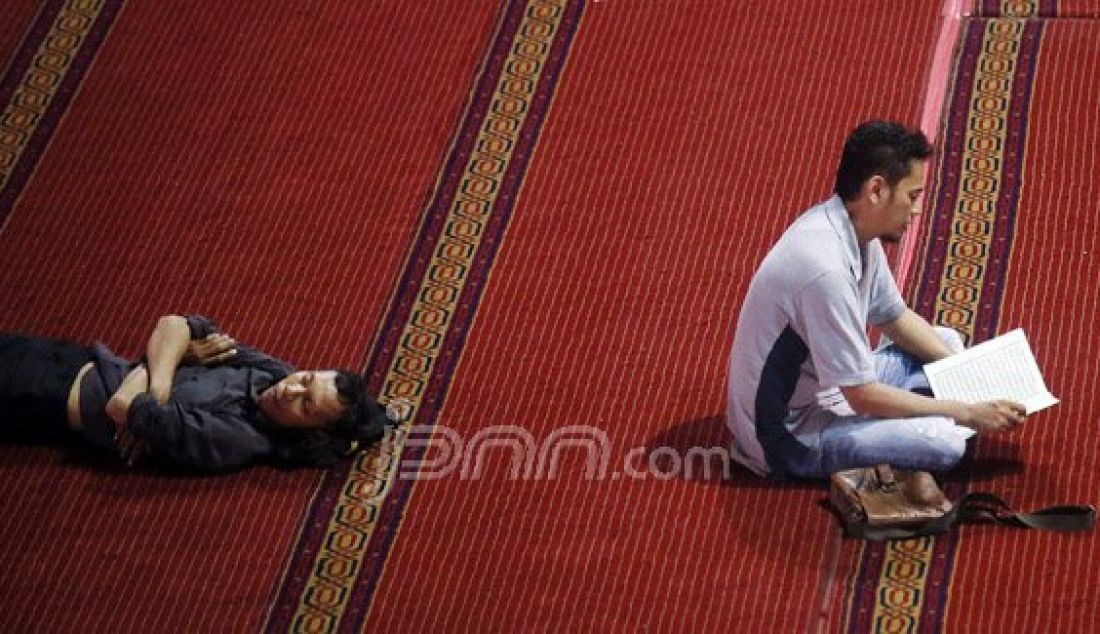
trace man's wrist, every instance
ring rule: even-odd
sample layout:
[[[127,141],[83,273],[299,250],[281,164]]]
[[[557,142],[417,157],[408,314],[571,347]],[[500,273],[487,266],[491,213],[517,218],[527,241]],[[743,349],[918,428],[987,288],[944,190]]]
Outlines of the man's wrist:
[[[957,424],[963,425],[969,427],[969,407],[965,402],[953,401],[940,401],[947,406],[945,414],[950,418],[954,419]]]
[[[953,351],[941,342],[940,341],[939,349],[935,351],[931,358],[925,362],[929,363],[941,360],[949,357],[955,354]]]
[[[122,428],[126,426],[128,422],[128,413],[130,400],[122,397],[117,394],[111,397],[106,404],[105,411],[109,418],[115,423],[116,427]]]
[[[149,394],[156,400],[158,404],[163,405],[169,400],[171,393],[171,384],[164,384],[161,382],[156,382],[150,381]]]

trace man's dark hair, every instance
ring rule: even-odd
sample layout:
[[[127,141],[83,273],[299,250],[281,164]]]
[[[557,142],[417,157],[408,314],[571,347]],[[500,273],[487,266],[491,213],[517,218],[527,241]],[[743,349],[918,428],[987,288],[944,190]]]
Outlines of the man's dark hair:
[[[926,160],[931,154],[932,149],[925,135],[919,130],[909,131],[900,123],[872,120],[861,124],[853,130],[845,142],[840,163],[836,172],[835,191],[843,200],[850,201],[856,199],[864,182],[875,175],[881,175],[892,188],[910,173],[910,160]]]
[[[272,461],[277,465],[285,468],[308,467],[329,467],[345,456],[368,447],[382,438],[388,421],[385,410],[377,401],[366,392],[362,378],[351,370],[337,369],[335,383],[339,401],[346,406],[344,415],[326,429],[303,430],[275,429],[268,433],[274,446]]]

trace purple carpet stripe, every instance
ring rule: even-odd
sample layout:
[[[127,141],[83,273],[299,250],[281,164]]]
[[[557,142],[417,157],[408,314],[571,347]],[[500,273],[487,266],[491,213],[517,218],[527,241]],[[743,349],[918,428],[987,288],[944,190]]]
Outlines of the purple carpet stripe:
[[[981,310],[977,312],[971,345],[995,336],[1000,305],[1011,247],[1019,194],[1022,162],[1026,144],[1026,117],[1042,26],[1042,21],[1029,21],[1019,51],[1019,61],[1014,79],[1007,134],[1008,144],[1004,150],[1004,164],[1000,174],[1002,180],[988,268],[985,272],[981,293]],[[959,84],[953,96],[943,138],[944,148],[942,164],[937,175],[938,190],[935,199],[934,216],[930,224],[931,244],[928,250],[914,308],[928,318],[934,318],[935,305],[941,291],[940,285],[947,259],[948,242],[946,238],[951,233],[961,176],[965,168],[962,162],[966,131],[966,120],[972,97],[972,85],[985,27],[985,20],[973,20],[968,23],[956,80]]]
[[[929,244],[925,252],[925,260],[918,270],[920,278],[912,305],[913,309],[933,321],[935,304],[945,264],[952,218],[958,190],[962,159],[960,148],[964,144],[966,117],[972,95],[973,73],[982,44],[983,30],[972,28],[973,22],[968,20],[963,26],[958,62],[952,79],[954,86],[943,122],[943,129],[939,136],[942,150],[937,171],[933,178],[933,202],[931,220],[926,223]],[[873,631],[872,619],[877,597],[876,592],[885,559],[886,544],[880,542],[868,542],[861,557],[854,598],[849,604],[848,631],[853,634]]]
[[[971,19],[965,25],[947,114],[943,122],[941,157],[934,176],[932,216],[928,224],[929,235],[913,304],[915,310],[931,320],[937,320],[936,309],[942,292],[949,255],[950,237],[954,231],[964,172],[969,168],[964,163],[964,153],[978,67],[988,19]],[[990,234],[989,252],[971,322],[972,330],[971,344],[983,341],[996,335],[1014,233],[1027,131],[1027,114],[1042,30],[1042,20],[1027,21],[1020,43],[1006,120],[1003,161],[997,174],[999,187]],[[951,576],[958,550],[959,532],[953,531],[936,539],[932,551],[919,620],[915,624],[915,631],[939,632],[943,623]],[[886,545],[879,542],[867,543],[861,558],[847,622],[851,632],[879,631],[874,614],[881,590],[879,582],[886,564]],[[969,452],[944,487],[951,500],[966,494],[974,452]]]
[[[0,104],[6,105],[10,102],[15,90],[22,80],[33,59],[58,15],[67,0],[48,0],[41,7],[34,21],[28,30],[21,45],[13,56],[9,65],[4,74],[0,79]]]
[[[1018,55],[1018,63],[1013,82],[1013,93],[1009,107],[1007,145],[1004,150],[1004,161],[1001,172],[1002,183],[997,204],[997,217],[989,262],[983,282],[981,308],[976,318],[974,342],[982,342],[997,335],[1006,279],[1014,238],[1021,185],[1022,169],[1027,142],[1027,125],[1031,94],[1042,36],[1043,20],[1030,20],[1026,24]],[[941,631],[945,615],[951,576],[958,551],[959,533],[954,531],[944,538],[937,539],[932,569],[928,578],[929,595],[923,606],[921,622],[936,632]],[[958,499],[967,493],[976,446],[979,441],[971,445],[958,479],[948,483],[945,488],[951,499]],[[929,286],[938,285],[939,277],[924,279]],[[979,33],[985,25],[978,21],[970,27]]]
[[[44,114],[37,124],[0,192],[0,227],[4,223],[34,171],[62,118],[107,36],[114,21],[123,7],[124,0],[104,0],[95,22],[81,43],[79,49],[54,93]],[[48,0],[39,13],[0,83],[0,108],[6,108],[14,96],[56,20],[68,4],[68,0]]]
[[[975,333],[975,342],[981,342],[996,336],[1009,262],[1015,235],[1016,218],[1020,197],[1022,172],[1027,143],[1027,126],[1033,82],[1036,74],[1036,65],[1042,36],[1043,20],[1032,20],[1027,23],[1019,52],[1017,72],[1013,84],[1014,88],[1010,107],[1008,145],[1005,154],[1005,163],[1001,172],[1003,181],[998,204],[998,221],[995,225],[994,256],[986,276],[982,296],[988,298],[989,309],[980,314],[979,327]]]
[[[874,593],[884,560],[884,545],[879,542],[866,542],[860,561],[859,570],[854,586],[852,599],[848,603],[849,607],[849,613],[846,619],[848,626],[847,630],[853,634],[871,631],[871,623],[874,604]]]
[[[501,70],[499,61],[501,50],[514,37],[518,19],[516,3],[510,2],[505,6],[500,28],[479,71],[470,102],[460,123],[441,170],[438,187],[425,212],[404,269],[401,273],[393,302],[382,322],[380,335],[368,356],[364,372],[370,393],[376,394],[380,392],[386,371],[396,351],[396,341],[409,317],[419,286],[449,210],[447,200],[453,200],[461,173],[461,168],[472,152],[473,140],[468,131],[477,131],[484,121],[487,105]],[[305,587],[314,558],[325,535],[327,520],[331,515],[351,466],[345,465],[326,474],[308,513],[306,523],[296,547],[269,620],[267,632],[286,631],[292,614]],[[427,400],[421,406],[420,418],[424,419]]]
[[[944,120],[945,128],[940,137],[943,147],[941,164],[936,175],[937,188],[934,203],[932,219],[928,226],[930,244],[927,251],[913,306],[914,310],[929,319],[934,319],[935,304],[939,293],[939,283],[943,276],[954,209],[957,202],[962,166],[962,148],[965,143],[966,121],[972,96],[974,72],[982,45],[983,29],[974,27],[975,21],[971,20],[964,26],[962,47],[954,79],[955,88],[948,106],[948,115]]]
[[[503,69],[503,64],[514,42],[527,2],[514,0],[505,6],[499,29],[482,67],[467,109],[442,168],[436,192],[426,210],[390,308],[382,323],[382,331],[366,363],[365,375],[370,391],[379,392],[395,355],[404,324],[408,321],[432,256],[439,243],[443,225],[456,198],[464,164],[469,160]],[[569,4],[527,117],[480,245],[462,291],[462,296],[438,358],[434,360],[428,384],[416,418],[419,425],[435,425],[496,255],[509,221],[550,105],[585,4],[580,0]],[[268,631],[284,631],[292,625],[288,620],[304,590],[312,563],[347,474],[347,468],[327,474],[315,499],[268,624]],[[386,499],[370,541],[364,568],[360,570],[339,629],[358,630],[365,617],[414,483],[398,478]],[[423,449],[410,447],[402,458],[420,459]]]
[[[381,389],[387,369],[392,361],[403,324],[408,320],[419,289],[419,283],[426,271],[432,254],[438,243],[443,225],[461,180],[463,166],[470,158],[477,135],[486,117],[488,106],[502,71],[502,63],[522,17],[522,4],[509,1],[505,7],[500,27],[479,73],[470,103],[458,128],[442,170],[437,190],[426,211],[425,216],[414,242],[407,265],[402,273],[393,307],[386,315],[378,343],[370,353],[365,366],[365,374],[370,388],[376,393]]]
[[[418,285],[428,266],[432,254],[438,243],[443,223],[455,198],[462,176],[462,167],[471,156],[478,133],[485,119],[495,87],[501,75],[504,62],[523,16],[524,2],[509,1],[507,5],[500,29],[485,61],[475,87],[472,98],[441,173],[440,184],[429,206],[411,251],[412,255],[400,279],[394,307],[387,315],[382,325],[382,335],[367,359],[365,373],[370,388],[375,391],[380,390],[396,349],[397,339],[401,334],[401,327],[408,319],[420,289]],[[517,151],[513,157],[509,178],[513,178],[516,161],[522,161],[525,167],[527,156]],[[499,203],[507,203],[510,214],[511,202],[508,191],[503,191]],[[481,264],[492,256],[479,249],[477,264]],[[525,132],[524,141],[533,140],[529,132]],[[470,304],[463,302],[461,307],[469,308]]]
[[[585,4],[583,0],[569,3],[546,70],[541,78],[531,113],[526,120],[520,142],[516,147],[484,241],[465,289],[466,299],[462,302],[440,359],[442,368],[437,368],[427,390],[425,403],[431,403],[422,424],[434,426],[471,326],[494,260],[510,220],[530,161],[532,157],[574,37],[581,20]],[[398,479],[384,508],[379,523],[379,530],[375,532],[368,547],[367,564],[352,595],[348,617],[356,632],[361,628],[400,524],[404,509],[415,486],[415,480]],[[410,458],[417,460],[423,457],[424,448],[414,447]]]
[[[1008,3],[1003,0],[981,0],[977,16],[994,18],[1001,17],[1007,18],[1020,17],[1055,17],[1059,15],[1057,0],[1032,0],[1025,2]]]

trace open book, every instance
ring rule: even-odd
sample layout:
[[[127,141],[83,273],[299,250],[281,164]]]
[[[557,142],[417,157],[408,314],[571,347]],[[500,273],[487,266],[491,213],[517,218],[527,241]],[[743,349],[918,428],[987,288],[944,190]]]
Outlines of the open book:
[[[977,345],[963,352],[923,366],[935,397],[971,403],[1000,399],[1015,401],[1025,406],[1028,414],[1047,408],[1060,402],[1048,391],[1023,330],[1017,329]]]

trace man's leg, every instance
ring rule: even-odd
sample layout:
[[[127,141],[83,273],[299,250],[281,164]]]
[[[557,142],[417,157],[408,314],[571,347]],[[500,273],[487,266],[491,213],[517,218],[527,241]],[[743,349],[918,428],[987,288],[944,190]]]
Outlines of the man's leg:
[[[93,357],[89,348],[62,341],[39,338],[16,334],[0,333],[0,441],[39,444],[69,444],[77,435],[67,427],[66,404],[70,389],[80,368]]]
[[[927,378],[922,370],[923,363],[886,340],[874,353],[874,361],[879,381],[892,386],[929,395],[930,389]],[[955,354],[965,349],[961,336],[953,329],[942,327],[935,327],[936,332],[947,347]]]
[[[885,463],[904,469],[943,471],[954,467],[966,451],[966,441],[975,432],[957,425],[951,418],[936,416],[895,419],[876,419],[862,416],[839,417],[823,427],[821,434],[821,460],[823,476],[839,470]],[[899,388],[930,395],[929,386],[920,361],[888,343],[875,352],[876,374],[881,382]],[[936,327],[937,333],[952,352],[960,352],[964,347],[961,337],[953,329]]]
[[[886,463],[899,468],[934,471],[944,471],[956,466],[966,451],[966,440],[974,433],[970,430],[956,425],[952,419],[938,416],[897,419],[873,419],[859,416],[840,418],[825,428],[821,435],[822,475],[826,476],[838,470],[876,465]]]

